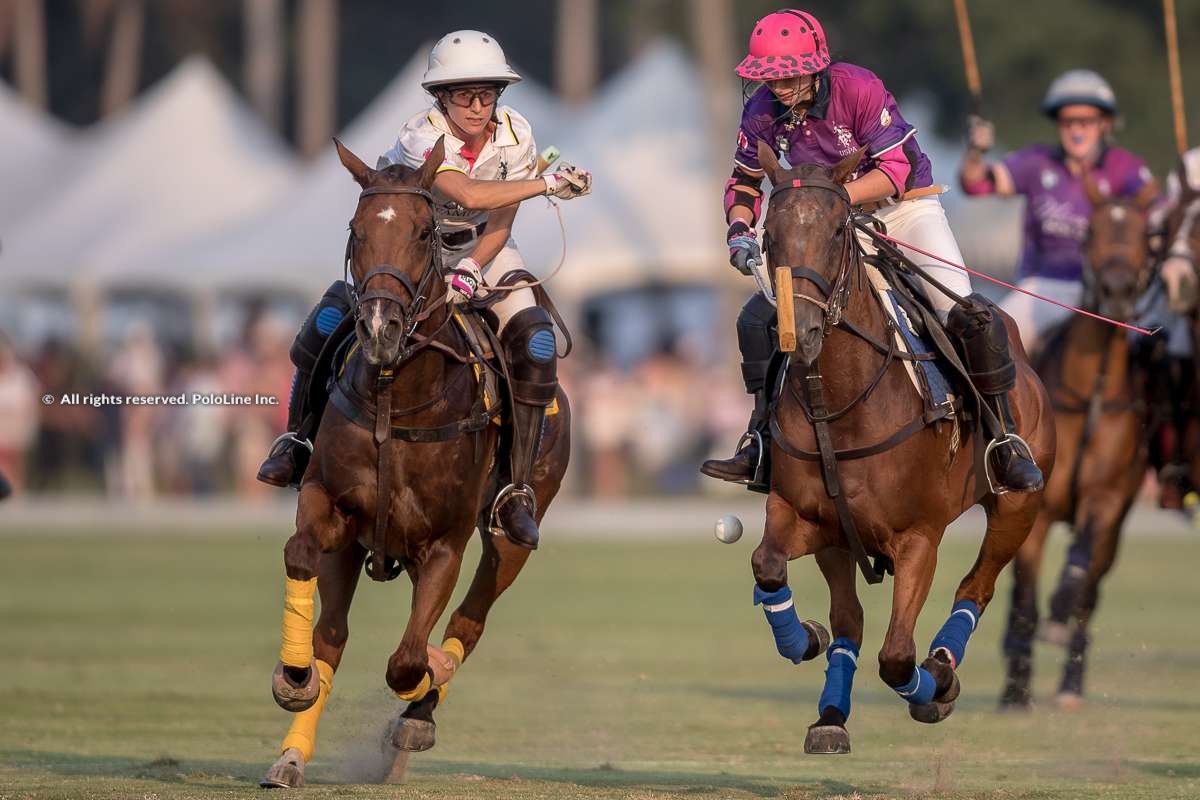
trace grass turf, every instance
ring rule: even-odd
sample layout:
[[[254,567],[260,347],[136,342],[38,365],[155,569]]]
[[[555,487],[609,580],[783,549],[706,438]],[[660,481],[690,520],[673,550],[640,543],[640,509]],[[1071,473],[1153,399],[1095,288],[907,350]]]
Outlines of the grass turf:
[[[1056,713],[1051,702],[1063,653],[1042,645],[1036,664],[1037,711],[1003,716],[993,710],[1002,670],[998,652],[1009,577],[975,635],[960,673],[964,689],[953,717],[938,726],[920,726],[876,676],[875,658],[887,620],[891,586],[860,588],[867,611],[867,630],[849,727],[854,753],[840,757],[804,756],[801,745],[821,687],[823,662],[794,666],[777,656],[759,609],[751,607],[750,537],[726,547],[699,532],[694,542],[558,542],[549,530],[546,544],[495,610],[482,644],[461,672],[439,717],[437,748],[412,757],[406,786],[364,785],[384,722],[397,707],[383,683],[384,662],[402,633],[410,592],[405,578],[383,586],[363,580],[352,616],[350,644],[323,721],[316,756],[307,771],[310,797],[708,798],[713,797],[1171,798],[1200,796],[1200,703],[1192,690],[1200,676],[1200,639],[1191,610],[1200,607],[1200,539],[1129,539],[1102,597],[1094,638],[1086,708],[1073,714]],[[97,535],[0,536],[0,628],[7,644],[0,693],[0,798],[180,798],[261,796],[255,782],[273,759],[288,720],[269,697],[269,675],[278,653],[284,532],[201,537]],[[919,652],[946,616],[955,586],[974,557],[977,542],[959,537],[943,544],[937,581],[918,630]],[[827,595],[812,559],[792,564],[791,581],[800,614],[825,619]],[[1064,537],[1058,536],[1045,571],[1056,575]]]

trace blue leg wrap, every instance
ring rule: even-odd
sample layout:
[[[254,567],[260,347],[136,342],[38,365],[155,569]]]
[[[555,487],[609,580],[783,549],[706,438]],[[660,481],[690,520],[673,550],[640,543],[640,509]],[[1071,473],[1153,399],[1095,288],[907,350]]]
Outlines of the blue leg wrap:
[[[838,637],[831,644],[827,652],[828,666],[825,672],[825,682],[823,691],[818,702],[818,714],[823,714],[826,707],[834,706],[841,712],[844,718],[849,719],[851,707],[851,693],[854,674],[857,668],[857,659],[859,652],[859,645],[845,637]]]
[[[953,607],[951,615],[931,643],[930,653],[944,647],[951,655],[955,669],[961,664],[965,656],[965,650],[969,639],[975,628],[982,613],[976,604],[970,600],[965,599],[957,602]]]
[[[809,634],[800,622],[794,608],[790,589],[787,585],[769,594],[756,585],[754,592],[754,605],[762,604],[767,622],[771,626],[778,652],[784,657],[797,664],[801,662],[809,646]]]
[[[923,705],[931,702],[936,692],[936,681],[930,673],[917,665],[914,669],[913,676],[909,682],[903,686],[893,688],[901,698],[915,705]]]

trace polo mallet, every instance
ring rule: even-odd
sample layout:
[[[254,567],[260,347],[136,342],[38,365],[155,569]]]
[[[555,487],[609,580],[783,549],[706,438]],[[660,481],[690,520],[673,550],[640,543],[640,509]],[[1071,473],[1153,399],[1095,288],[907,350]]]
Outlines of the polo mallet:
[[[537,176],[541,176],[560,156],[560,152],[556,146],[552,145],[546,147],[538,157],[536,171]]]
[[[955,0],[955,7],[956,17],[964,63],[967,87],[971,95],[971,114],[982,117],[982,88],[968,12],[966,5],[966,0]]]
[[[775,268],[775,287],[777,318],[777,328],[779,347],[782,352],[795,352],[797,344],[795,328],[794,301],[794,291],[791,270],[788,266]]]
[[[1187,150],[1188,144],[1184,99],[1182,85],[1175,6],[1174,0],[1163,0],[1163,9],[1173,116],[1177,152],[1181,155]]]

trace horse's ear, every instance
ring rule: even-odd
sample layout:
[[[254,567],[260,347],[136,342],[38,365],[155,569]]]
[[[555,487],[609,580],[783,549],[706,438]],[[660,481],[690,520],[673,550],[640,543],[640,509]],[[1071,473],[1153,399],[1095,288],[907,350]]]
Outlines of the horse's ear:
[[[845,183],[858,167],[867,150],[867,146],[864,145],[853,152],[833,167],[832,172],[832,177],[835,183]]]
[[[774,151],[765,140],[759,139],[757,143],[757,153],[758,159],[767,176],[773,185],[779,184],[782,180],[786,172],[780,164]]]
[[[431,188],[438,171],[445,159],[445,149],[444,136],[439,136],[438,140],[430,151],[423,164],[416,172],[417,183],[423,188],[427,190]]]
[[[1085,192],[1087,198],[1093,207],[1098,207],[1107,202],[1108,198],[1105,197],[1092,177],[1089,171],[1085,170],[1082,175],[1082,182]]]
[[[343,165],[350,173],[358,184],[363,188],[367,187],[374,172],[356,155],[339,140],[335,136],[333,140],[340,160]]]
[[[1159,194],[1158,184],[1156,180],[1152,179],[1142,186],[1133,199],[1133,204],[1143,212],[1150,208],[1157,198]]]

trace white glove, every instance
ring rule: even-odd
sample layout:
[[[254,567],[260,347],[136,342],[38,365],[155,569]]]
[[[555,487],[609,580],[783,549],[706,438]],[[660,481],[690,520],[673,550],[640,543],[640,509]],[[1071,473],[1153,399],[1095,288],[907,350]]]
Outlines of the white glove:
[[[545,194],[563,199],[571,199],[589,194],[591,189],[592,177],[590,172],[584,171],[564,162],[559,165],[555,172],[549,175],[542,175],[546,185]]]
[[[445,277],[447,285],[447,302],[455,305],[465,303],[473,297],[482,281],[480,265],[472,258],[468,257],[460,260],[454,269],[449,270]]]

